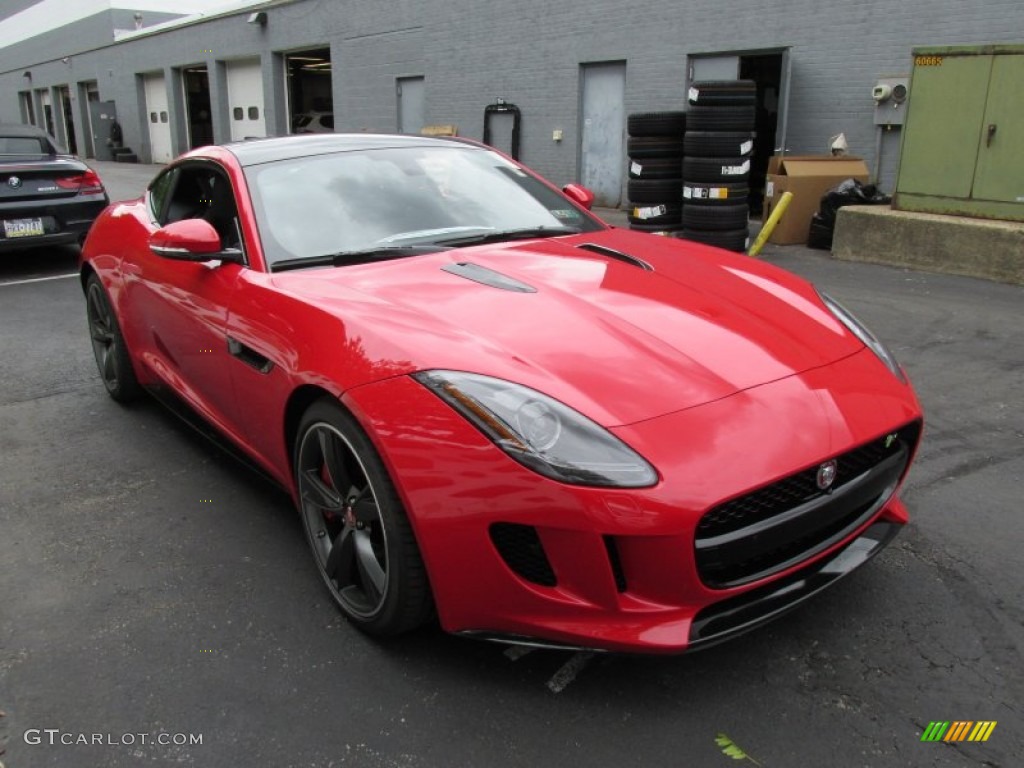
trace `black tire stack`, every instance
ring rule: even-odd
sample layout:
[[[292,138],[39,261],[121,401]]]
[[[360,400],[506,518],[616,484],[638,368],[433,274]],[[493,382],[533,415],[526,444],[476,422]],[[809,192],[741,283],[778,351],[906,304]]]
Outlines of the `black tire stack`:
[[[742,253],[747,247],[749,210],[748,206],[749,176],[755,122],[756,84],[749,80],[729,81],[698,81],[693,83],[688,94],[689,107],[682,165],[683,193],[682,237]]]
[[[670,234],[680,232],[682,220],[682,186],[681,167],[686,120],[686,111],[636,113],[628,116],[627,123],[628,134],[627,147],[629,174],[627,191],[629,200],[628,217],[630,228],[634,230]]]

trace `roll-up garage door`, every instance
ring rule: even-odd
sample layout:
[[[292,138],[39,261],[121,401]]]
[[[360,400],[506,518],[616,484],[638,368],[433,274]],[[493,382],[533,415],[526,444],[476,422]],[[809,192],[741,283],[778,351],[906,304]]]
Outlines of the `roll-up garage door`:
[[[238,141],[250,137],[266,137],[266,122],[264,112],[263,87],[260,61],[256,59],[228,62],[226,66],[231,140]]]
[[[165,85],[165,79],[162,74],[144,75],[148,127],[153,163],[167,163],[171,161],[173,155],[169,118],[167,92]]]

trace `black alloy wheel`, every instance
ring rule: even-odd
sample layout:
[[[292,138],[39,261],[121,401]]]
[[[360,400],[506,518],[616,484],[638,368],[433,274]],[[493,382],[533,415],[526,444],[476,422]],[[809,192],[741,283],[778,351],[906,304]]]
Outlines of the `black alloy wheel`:
[[[316,402],[307,410],[298,429],[294,466],[301,515],[318,570],[336,603],[349,620],[369,635],[394,636],[423,624],[432,614],[432,603],[425,570],[412,531],[397,494],[373,445],[354,419],[337,404],[326,399]]]
[[[87,318],[94,355],[101,378],[110,397],[116,401],[124,403],[129,402],[137,398],[141,391],[120,328],[105,291],[98,277],[94,273],[86,281]]]

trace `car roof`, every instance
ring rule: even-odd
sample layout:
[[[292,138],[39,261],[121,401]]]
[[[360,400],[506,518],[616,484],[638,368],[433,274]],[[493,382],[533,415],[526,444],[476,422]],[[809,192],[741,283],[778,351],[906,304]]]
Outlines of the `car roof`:
[[[0,135],[11,137],[27,137],[44,138],[49,139],[49,135],[44,131],[34,125],[14,123],[6,123],[0,122]]]
[[[289,159],[329,153],[391,148],[435,146],[452,146],[453,142],[469,147],[481,146],[464,140],[407,135],[375,134],[366,133],[348,134],[325,133],[254,139],[222,145],[238,159],[240,165],[249,166]]]

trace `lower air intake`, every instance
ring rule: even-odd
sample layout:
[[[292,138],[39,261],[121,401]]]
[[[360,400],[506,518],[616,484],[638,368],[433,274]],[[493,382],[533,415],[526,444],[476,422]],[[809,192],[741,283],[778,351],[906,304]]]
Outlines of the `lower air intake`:
[[[489,528],[490,537],[499,554],[510,569],[523,579],[539,585],[551,587],[556,586],[557,580],[536,530],[533,526],[509,523],[495,523]]]

